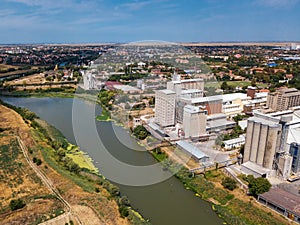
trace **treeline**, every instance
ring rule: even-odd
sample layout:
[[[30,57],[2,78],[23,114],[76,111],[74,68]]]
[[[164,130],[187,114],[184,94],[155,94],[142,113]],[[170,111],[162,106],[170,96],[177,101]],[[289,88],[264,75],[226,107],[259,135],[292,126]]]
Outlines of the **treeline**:
[[[126,81],[140,79],[148,76],[147,74],[133,73],[128,73],[130,74],[113,75],[110,76],[108,80],[109,81],[117,81],[124,80]]]

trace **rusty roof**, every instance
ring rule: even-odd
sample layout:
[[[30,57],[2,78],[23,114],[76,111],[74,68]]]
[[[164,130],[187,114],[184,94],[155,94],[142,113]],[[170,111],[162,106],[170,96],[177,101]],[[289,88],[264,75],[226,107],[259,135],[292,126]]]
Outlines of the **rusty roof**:
[[[299,216],[300,216],[300,196],[296,195],[295,195],[284,190],[279,188],[271,188],[269,192],[259,195],[259,197],[261,197],[271,203],[279,206],[286,209],[287,210],[292,212]]]

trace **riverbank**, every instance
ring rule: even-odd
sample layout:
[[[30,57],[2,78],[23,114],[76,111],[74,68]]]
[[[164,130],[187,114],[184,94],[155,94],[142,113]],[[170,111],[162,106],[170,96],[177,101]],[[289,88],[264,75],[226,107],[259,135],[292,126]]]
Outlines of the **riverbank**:
[[[252,197],[247,195],[244,191],[238,188],[232,191],[226,190],[221,184],[222,180],[226,177],[222,171],[216,170],[208,172],[203,175],[197,175],[195,176],[186,168],[169,159],[165,153],[160,151],[151,151],[152,156],[158,161],[163,162],[163,167],[175,173],[176,177],[180,180],[187,189],[196,193],[194,195],[212,203],[212,209],[223,219],[229,224],[234,225],[255,225],[259,224],[264,225],[276,225],[295,224],[287,220],[280,215],[263,206]],[[179,172],[174,172],[180,168]]]
[[[249,196],[242,190],[238,188],[232,191],[226,189],[221,185],[222,181],[226,176],[221,170],[217,170],[205,173],[204,175],[198,175],[194,176],[184,165],[178,164],[178,161],[174,161],[174,159],[170,159],[166,153],[162,150],[157,151],[152,148],[153,151],[149,152],[156,160],[162,163],[163,169],[168,170],[175,174],[175,177],[179,179],[183,184],[185,188],[194,192],[196,197],[200,197],[202,199],[211,203],[212,204],[212,208],[226,223],[234,225],[254,225],[258,224],[265,225],[281,225],[288,224],[289,221],[258,203],[253,197]],[[111,116],[114,120],[122,123],[122,118],[120,117],[120,113],[116,113],[110,110]],[[150,151],[151,148],[147,140],[139,140],[136,138],[137,142]],[[129,129],[128,125],[123,123],[125,129]],[[173,149],[173,146],[169,147]],[[178,172],[176,171],[180,168]]]
[[[94,170],[93,167],[88,168],[86,160],[82,155],[78,155],[79,149],[75,146],[70,144],[60,132],[46,123],[39,120],[29,111],[18,108],[18,112],[26,122],[30,128],[30,135],[34,140],[36,146],[30,148],[30,153],[33,157],[41,159],[42,164],[41,169],[53,182],[57,187],[60,193],[76,208],[78,205],[87,207],[92,209],[102,221],[100,223],[111,224],[140,224],[151,224],[146,221],[135,211],[130,206],[129,200],[125,196],[121,196],[119,189]],[[83,161],[85,165],[81,167],[72,157],[75,150],[75,155]],[[7,107],[16,110],[16,107],[3,103]]]
[[[208,173],[206,177],[203,177],[205,182],[206,181],[213,182],[214,185],[212,189],[211,187],[211,192],[208,194],[213,196],[215,187],[222,188],[220,185],[221,182],[217,180],[221,180],[223,175],[217,174],[212,174],[208,175]],[[185,193],[183,197],[180,202],[184,202],[183,198],[184,199],[189,196],[193,199],[198,202],[202,202],[203,201],[196,199],[198,198],[193,196],[195,195],[188,191],[185,191],[183,187],[183,185],[178,182],[179,183],[177,187],[176,185],[176,190],[180,189],[182,188],[183,190],[181,190]],[[146,188],[146,190],[144,194],[139,196],[140,199],[146,198],[147,193],[148,194],[151,193],[153,194],[150,196],[158,196],[159,194],[160,193],[156,193],[157,195],[154,194],[150,188]],[[59,108],[63,107],[67,107],[66,102],[72,102],[66,99],[65,99],[63,104],[58,105],[60,106],[53,105],[55,104],[49,106],[52,108],[55,107],[59,107]],[[224,205],[220,205],[222,206],[226,207],[231,205],[230,204],[234,203],[234,199],[233,199],[229,201]],[[122,150],[122,152],[118,152],[118,155],[123,153],[127,150],[126,149],[122,149],[122,147],[117,145],[116,146],[115,148],[121,148]],[[109,127],[108,123],[102,123],[101,126],[105,128],[103,129],[107,129]],[[215,202],[215,203],[217,210],[219,210],[218,207],[219,204],[221,204],[222,200],[219,201],[221,202]],[[188,211],[196,211],[192,209],[190,209],[182,214],[183,215],[188,215],[189,213]],[[209,195],[206,200],[209,201],[214,201],[212,197],[211,199]],[[205,195],[206,194],[202,195],[197,193],[197,196],[199,196],[204,199]],[[81,105],[85,108],[90,105],[89,103]],[[241,204],[245,206],[246,206],[248,202],[242,202]],[[54,102],[52,101],[47,101],[47,103],[45,106],[45,108],[47,104],[47,106],[48,107],[50,102]],[[229,191],[229,194],[235,194],[237,193],[233,192]],[[252,199],[251,202],[253,204],[255,204],[255,200]],[[88,131],[88,127],[84,127],[83,129]],[[113,136],[109,134],[106,138],[109,139],[110,136]],[[138,190],[134,188],[133,192],[136,194],[136,190]],[[175,213],[180,214],[180,210]],[[196,191],[202,191],[197,189],[199,189],[198,186]],[[157,206],[152,205],[149,207],[155,207]],[[269,223],[259,223],[262,224],[271,224]],[[185,202],[188,203],[186,206],[190,205],[189,202]],[[191,189],[190,187],[186,187],[187,189]],[[167,190],[170,192],[171,190],[168,188]],[[170,198],[173,198],[175,196],[170,196]],[[148,204],[149,198],[147,201],[147,205],[149,204],[149,202]],[[41,104],[41,101],[38,101],[39,104]],[[204,187],[206,187],[205,184],[206,184],[204,181]],[[137,208],[143,208],[139,206],[138,206]],[[243,223],[246,224],[252,224],[250,223]],[[137,156],[138,160],[140,160],[139,156],[138,158]],[[200,183],[198,180],[196,183]],[[163,196],[160,196],[160,198],[163,198]],[[192,224],[197,224],[195,223],[189,223]],[[147,216],[150,218],[151,218],[151,216]],[[167,169],[168,169],[168,167],[164,168]],[[239,217],[240,217],[240,215],[236,216]],[[158,190],[162,190],[161,188]],[[239,210],[238,208],[235,210]],[[94,111],[94,109],[91,110]],[[99,160],[100,159],[96,160],[99,161]],[[203,190],[206,191],[206,189]],[[172,208],[171,205],[170,208]],[[199,209],[195,210],[198,211],[198,210]],[[254,215],[256,214],[254,213],[253,213]],[[49,109],[47,109],[47,110],[48,111]],[[170,165],[165,165],[168,166]],[[221,196],[220,199],[222,196],[221,194]],[[171,200],[166,200],[169,201]],[[209,210],[209,205],[208,208]],[[183,210],[185,209],[180,209]],[[267,210],[266,213],[268,212]],[[283,223],[286,224],[288,223]],[[60,100],[59,102],[61,102]],[[91,108],[93,108],[92,106]],[[63,110],[62,112],[64,112]],[[65,117],[64,119],[66,119]],[[147,153],[146,155],[148,155]],[[162,157],[161,155],[160,157]],[[192,176],[191,178],[193,178]],[[176,181],[175,183],[177,183]],[[173,191],[175,191],[174,189]],[[129,193],[128,195],[130,195]],[[250,202],[250,200],[248,201]],[[180,204],[179,202],[178,204]],[[167,213],[166,211],[165,213]],[[213,216],[215,216],[214,214]],[[270,221],[272,221],[271,219]],[[274,224],[276,224],[275,222]],[[153,161],[152,162],[153,164]],[[165,186],[164,187],[165,189]],[[145,200],[146,202],[146,199]],[[280,218],[279,219],[280,221]]]

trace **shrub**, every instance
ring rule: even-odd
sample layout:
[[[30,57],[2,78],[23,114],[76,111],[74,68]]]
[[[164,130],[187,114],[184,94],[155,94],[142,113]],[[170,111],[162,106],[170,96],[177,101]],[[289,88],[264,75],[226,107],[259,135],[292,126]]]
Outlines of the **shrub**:
[[[237,187],[237,184],[235,180],[229,177],[227,177],[223,179],[222,182],[223,187],[227,189],[232,191],[233,190]]]
[[[123,218],[128,216],[129,214],[128,208],[125,206],[120,206],[119,209],[119,211],[121,215]]]
[[[138,126],[134,128],[133,132],[134,134],[138,139],[143,140],[149,135],[148,131],[141,125],[138,125]]]
[[[25,207],[26,204],[22,201],[24,200],[18,199],[14,200],[11,200],[9,205],[12,211],[14,211],[22,208]]]

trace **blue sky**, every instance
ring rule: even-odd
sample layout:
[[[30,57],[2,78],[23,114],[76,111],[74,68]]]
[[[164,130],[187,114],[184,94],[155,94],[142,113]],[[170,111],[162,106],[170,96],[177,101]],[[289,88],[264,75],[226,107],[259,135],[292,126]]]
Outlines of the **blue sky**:
[[[250,41],[300,41],[300,0],[141,0],[52,0],[0,0],[0,43],[75,43],[98,42],[126,42],[146,40],[157,40],[181,42]]]

